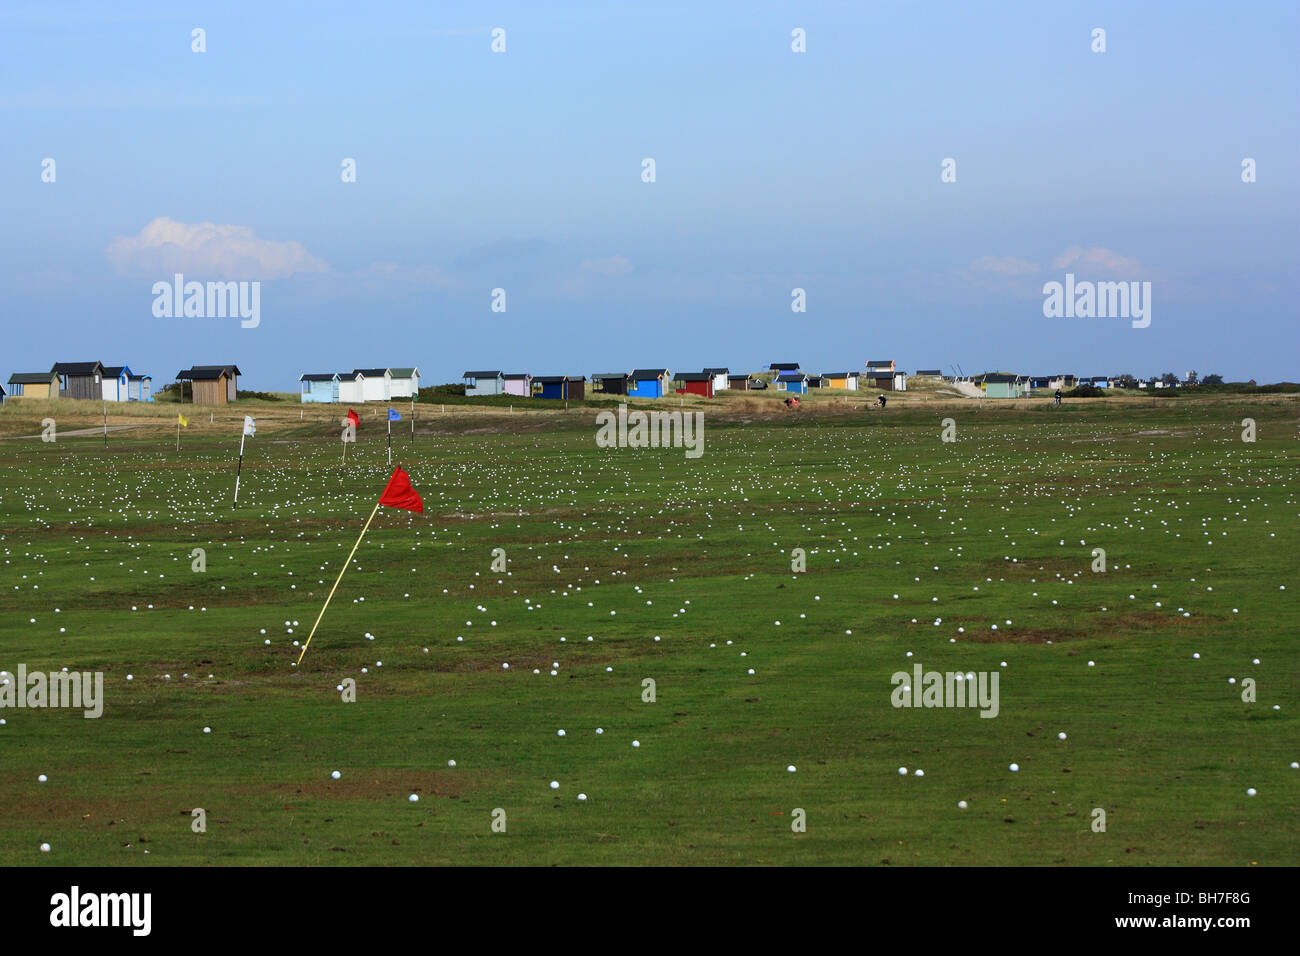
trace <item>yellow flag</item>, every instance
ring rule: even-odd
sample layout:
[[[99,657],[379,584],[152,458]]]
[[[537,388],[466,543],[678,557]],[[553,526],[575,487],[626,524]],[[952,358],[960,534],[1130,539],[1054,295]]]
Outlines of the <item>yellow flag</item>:
[[[188,420],[182,415],[178,414],[178,423],[183,427],[188,427]]]

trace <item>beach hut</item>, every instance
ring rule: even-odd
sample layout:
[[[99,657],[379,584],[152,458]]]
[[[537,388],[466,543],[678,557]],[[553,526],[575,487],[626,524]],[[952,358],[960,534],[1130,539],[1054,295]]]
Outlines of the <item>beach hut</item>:
[[[630,396],[645,398],[663,398],[670,388],[671,376],[669,370],[665,369],[637,369],[632,372],[628,392]]]
[[[55,363],[50,372],[59,378],[58,397],[83,399],[104,400],[102,381],[104,369],[100,361],[92,362],[77,362]]]
[[[620,395],[627,395],[630,379],[628,374],[624,372],[610,373],[593,373],[590,378],[593,394]]]
[[[127,384],[127,401],[151,402],[154,400],[151,392],[152,386],[152,376],[129,373]]]
[[[888,391],[894,390],[895,384],[895,360],[873,360],[867,362],[865,377],[868,380],[865,387],[872,389]]]
[[[923,369],[916,372],[914,377],[922,378],[943,379],[943,372],[939,369]]]
[[[357,371],[347,371],[337,373],[338,381],[338,396],[337,400],[341,403],[352,404],[359,404],[364,403],[365,399],[363,388],[364,377]]]
[[[749,378],[748,374],[740,373],[742,374],[728,374],[727,379],[729,389],[738,390],[748,390],[749,386]]]
[[[242,374],[236,365],[206,365],[192,367],[178,372],[176,376],[178,382],[190,381],[193,400],[194,404],[213,405],[235,402],[237,396],[237,377]]]
[[[987,373],[980,379],[980,385],[986,398],[1021,398],[1028,395],[1027,380],[1024,376],[1008,373]]]
[[[801,372],[795,371],[786,371],[780,373],[775,380],[775,387],[777,391],[799,394],[807,393],[809,376]]]
[[[503,377],[504,394],[528,397],[532,395],[532,375],[528,373],[506,373]]]
[[[338,373],[310,373],[300,376],[300,395],[302,403],[335,403],[340,400],[339,387],[340,380]]]
[[[580,400],[584,398],[586,378],[582,376],[562,376],[535,376],[532,380],[532,385],[534,397],[551,399]]]
[[[370,402],[388,402],[391,398],[391,370],[387,368],[369,368],[365,369],[354,369],[353,372],[361,376],[363,401]]]
[[[130,371],[126,366],[116,367],[104,366],[101,380],[103,401],[124,402],[128,400],[127,394]]]
[[[390,369],[390,397],[394,399],[399,398],[411,398],[418,397],[420,373],[417,367],[404,367]]]
[[[703,373],[709,376],[712,380],[714,392],[726,390],[729,386],[731,376],[728,368],[722,367],[716,367],[714,368],[704,368]]]
[[[52,372],[41,372],[39,373],[13,373],[7,382],[11,387],[12,397],[36,398],[47,398],[58,397],[59,379],[57,375]]]
[[[504,373],[498,369],[490,371],[466,371],[463,376],[466,389],[464,393],[468,396],[498,395],[504,393]]]
[[[706,372],[699,373],[678,373],[675,377],[674,388],[682,390],[685,394],[694,394],[710,398],[714,396],[714,377]]]
[[[859,384],[859,374],[855,372],[834,372],[832,373],[824,373],[821,377],[821,387],[833,390],[857,391]]]

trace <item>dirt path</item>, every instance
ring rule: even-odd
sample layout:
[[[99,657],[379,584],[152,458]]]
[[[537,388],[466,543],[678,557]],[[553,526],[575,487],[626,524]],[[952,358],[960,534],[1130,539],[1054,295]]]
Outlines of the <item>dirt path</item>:
[[[61,435],[68,437],[79,437],[101,435],[105,432],[104,426],[78,429],[60,432],[56,432],[56,436]],[[106,427],[109,432],[147,427],[141,424],[129,424],[125,425],[113,425]],[[0,437],[0,440],[13,440],[43,438],[41,433],[33,435],[12,436]]]

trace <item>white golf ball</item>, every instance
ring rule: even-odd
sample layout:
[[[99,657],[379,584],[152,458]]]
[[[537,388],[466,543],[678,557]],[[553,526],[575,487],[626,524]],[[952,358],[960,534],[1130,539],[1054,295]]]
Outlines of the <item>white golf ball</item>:
[[[557,730],[557,736],[563,737],[567,735],[566,734],[565,730],[561,729]]]
[[[920,777],[926,775],[922,769],[917,769],[914,774],[915,776]]]
[[[502,667],[502,669],[507,669],[510,667],[509,666],[508,662],[503,662]]]
[[[963,800],[959,801],[957,805],[959,809],[967,809],[967,802]]]
[[[331,778],[336,780],[341,778],[341,773],[336,770],[331,773]]]
[[[411,794],[408,798],[409,802],[413,803],[418,802],[419,798],[417,794]]]
[[[206,725],[203,729],[203,733],[207,734],[211,732],[211,728],[207,726]]]
[[[580,801],[586,801],[588,796],[584,793],[579,793],[577,799]]]
[[[1067,739],[1067,737],[1066,733],[1062,732],[1061,732],[1057,734],[1058,738],[1058,739],[1063,740]]]
[[[792,773],[796,772],[796,768],[794,765],[790,765],[786,768],[788,772]]]
[[[551,789],[558,789],[559,785],[558,781],[551,781],[549,785]]]
[[[49,843],[42,843],[40,846],[40,851],[46,853],[50,852],[51,848]]]
[[[595,731],[596,734],[599,735],[603,734],[603,728],[602,728],[597,727]]]
[[[639,740],[633,740],[631,746],[634,748],[639,748],[640,745]]]
[[[905,775],[909,772],[906,767],[898,767],[898,775]]]
[[[1253,788],[1248,788],[1245,793],[1249,796],[1255,796],[1257,791]]]
[[[448,761],[447,766],[453,768],[457,766],[456,761],[453,759]]]
[[[1012,763],[1009,767],[1010,772],[1018,772],[1020,768],[1017,763]]]
[[[47,776],[44,774],[40,774],[38,777],[38,782],[42,782],[42,783],[47,781]]]

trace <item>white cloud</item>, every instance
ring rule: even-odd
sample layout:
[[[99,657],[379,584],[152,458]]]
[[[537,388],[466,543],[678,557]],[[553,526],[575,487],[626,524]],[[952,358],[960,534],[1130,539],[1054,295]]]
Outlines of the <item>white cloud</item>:
[[[188,224],[160,216],[147,224],[138,235],[113,237],[106,250],[107,259],[119,273],[157,278],[180,272],[199,280],[266,280],[282,278],[299,273],[322,273],[330,271],[328,264],[313,256],[298,241],[277,241],[257,237],[250,227],[207,222]]]
[[[1082,248],[1076,244],[1054,260],[1053,265],[1056,269],[1072,268],[1078,273],[1104,275],[1111,280],[1136,278],[1146,271],[1142,265],[1136,258],[1126,257],[1112,250],[1100,247]]]
[[[607,275],[622,275],[633,271],[633,265],[627,258],[621,255],[616,255],[605,258],[592,260],[586,260],[581,263],[581,269]]]

